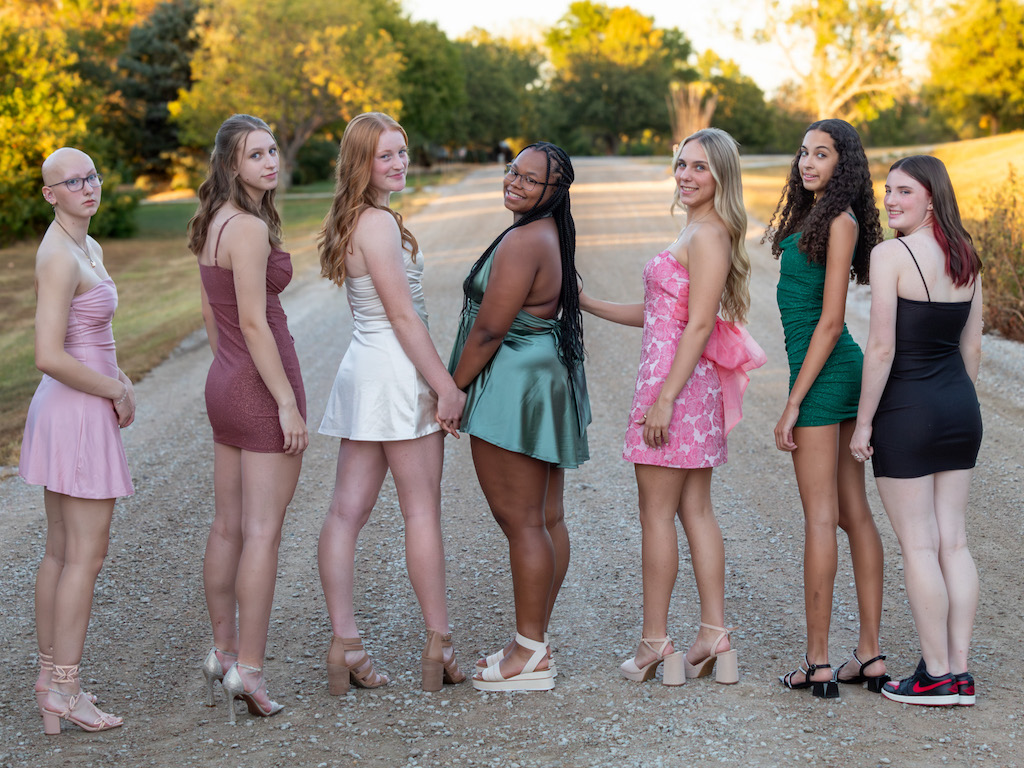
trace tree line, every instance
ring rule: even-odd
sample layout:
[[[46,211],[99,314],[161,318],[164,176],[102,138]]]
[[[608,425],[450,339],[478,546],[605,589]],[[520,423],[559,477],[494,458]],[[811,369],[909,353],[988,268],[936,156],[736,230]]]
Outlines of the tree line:
[[[434,23],[410,20],[398,0],[10,0],[0,11],[0,226],[0,245],[36,231],[49,217],[37,193],[39,163],[54,148],[68,143],[86,147],[104,169],[107,201],[93,228],[98,235],[129,234],[136,197],[151,189],[192,186],[202,173],[216,127],[231,112],[257,113],[275,127],[291,178],[300,184],[328,177],[341,131],[352,116],[370,108],[393,113],[408,131],[413,158],[426,165],[454,156],[474,161],[494,157],[499,147],[543,137],[575,153],[661,154],[698,127],[713,124],[732,133],[747,152],[791,152],[808,120],[836,115],[854,123],[874,146],[930,142],[1024,128],[1024,0],[966,0],[945,4],[939,14],[928,0],[769,0],[769,22],[755,38],[776,43],[791,56],[792,78],[770,100],[750,77],[676,28],[663,28],[635,9],[586,0],[571,3],[559,21],[535,39],[497,36],[478,29],[452,41]],[[930,75],[923,87],[909,86],[901,47],[921,37],[921,28],[930,31]]]

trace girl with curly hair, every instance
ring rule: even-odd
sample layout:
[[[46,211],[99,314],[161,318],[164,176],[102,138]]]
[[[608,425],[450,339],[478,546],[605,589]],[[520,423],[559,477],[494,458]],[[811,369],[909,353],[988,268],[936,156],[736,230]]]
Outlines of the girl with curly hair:
[[[504,207],[513,214],[513,223],[499,234],[471,269],[464,283],[465,302],[449,366],[457,385],[469,394],[461,427],[470,435],[473,459],[479,482],[495,520],[508,538],[516,617],[516,637],[501,649],[479,661],[472,685],[479,690],[551,690],[555,674],[547,638],[548,622],[569,562],[569,538],[563,515],[564,469],[577,467],[589,457],[586,432],[591,417],[583,366],[584,352],[575,263],[575,228],[568,194],[575,175],[568,155],[554,144],[539,142],[526,147],[506,168],[503,186]]]
[[[792,454],[805,520],[804,576],[807,646],[803,665],[778,679],[790,689],[810,688],[814,697],[837,698],[838,683],[866,683],[876,693],[888,679],[878,637],[881,613],[883,552],[881,541],[867,501],[863,465],[845,450],[854,432],[864,354],[846,329],[844,318],[849,280],[867,283],[869,254],[882,237],[867,159],[855,128],[840,119],[825,119],[810,125],[791,167],[789,178],[768,230],[774,255],[781,260],[777,293],[790,369],[790,394],[774,432],[777,448]],[[849,535],[860,617],[859,641],[851,659],[833,673],[829,660],[828,640],[838,555],[836,525]]]
[[[673,243],[644,265],[644,304],[617,304],[580,294],[581,308],[597,316],[626,325],[643,327],[642,353],[622,456],[635,465],[642,533],[643,631],[635,656],[619,667],[625,678],[639,682],[654,678],[658,666],[664,661],[663,684],[682,685],[686,679],[707,676],[717,666],[716,681],[727,685],[738,682],[737,653],[725,623],[725,555],[722,533],[714,514],[711,496],[712,470],[727,461],[727,434],[740,419],[742,398],[750,370],[764,364],[765,355],[741,325],[749,308],[750,263],[744,244],[748,222],[743,203],[739,152],[735,140],[721,129],[707,128],[694,133],[679,146],[673,165],[676,187],[672,205],[686,208],[687,222]],[[669,606],[678,571],[677,515],[687,536],[700,602],[700,627],[687,652],[677,651],[668,633]]]
[[[388,683],[363,648],[353,605],[354,565],[358,535],[371,514],[389,469],[393,477],[404,521],[406,564],[426,627],[427,642],[422,655],[422,688],[431,692],[466,679],[454,659],[446,600],[440,488],[443,460],[443,428],[456,436],[465,399],[446,369],[430,339],[422,284],[423,254],[400,214],[389,207],[390,194],[404,190],[409,162],[407,134],[395,120],[380,112],[368,112],[351,119],[340,142],[334,198],[319,237],[321,275],[345,287],[353,319],[353,336],[338,370],[319,432],[341,438],[333,498],[318,541],[319,571],[334,635],[326,658],[330,694],[343,695],[351,684],[372,689]]]

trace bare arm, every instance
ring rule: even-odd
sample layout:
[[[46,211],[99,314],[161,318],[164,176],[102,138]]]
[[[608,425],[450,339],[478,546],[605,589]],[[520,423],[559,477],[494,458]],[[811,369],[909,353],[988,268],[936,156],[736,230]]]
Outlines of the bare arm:
[[[802,401],[818,376],[841,335],[845,320],[845,310],[851,264],[857,236],[857,224],[845,213],[836,217],[831,224],[827,253],[822,312],[811,338],[808,349],[782,415],[775,429],[776,444],[780,450],[793,451],[797,446],[793,439],[793,428],[798,418]]]
[[[668,374],[655,402],[647,412],[644,421],[644,440],[650,447],[659,447],[665,443],[674,408],[675,401],[691,376],[714,328],[721,297],[724,290],[731,263],[731,246],[728,234],[722,226],[705,224],[694,232],[687,246],[690,287],[688,301],[688,320],[683,330]]]
[[[210,347],[213,354],[216,355],[217,350],[218,334],[216,323],[205,287],[200,282],[202,315],[204,324],[207,334]]]
[[[855,458],[868,458],[874,453],[870,444],[873,420],[890,373],[895,351],[898,278],[897,259],[885,258],[894,241],[889,241],[878,245],[873,249],[870,272],[871,300],[869,337],[866,345],[860,397],[855,429],[849,446]]]
[[[980,272],[976,279],[976,289],[972,301],[969,317],[961,336],[960,343],[960,350],[967,372],[973,383],[977,384],[977,378],[979,373],[981,356],[981,341],[983,329],[983,311],[981,277]]]
[[[458,388],[439,356],[426,326],[415,309],[409,287],[405,269],[401,233],[394,218],[384,210],[368,209],[361,214],[355,230],[354,240],[402,349],[438,396],[437,420],[446,431],[456,436],[467,395]]]
[[[308,431],[297,405],[295,394],[289,381],[275,340],[266,317],[266,271],[271,248],[265,223],[252,215],[239,216],[231,224],[232,236],[228,247],[239,314],[240,328],[248,350],[257,370],[278,406],[280,423],[284,436],[283,452],[290,455],[300,454],[308,446]]]
[[[644,316],[644,305],[640,303],[622,304],[593,298],[583,290],[582,281],[578,281],[579,289],[579,300],[581,310],[606,320],[627,326],[642,327]]]
[[[467,387],[495,355],[517,314],[525,305],[546,258],[551,259],[552,242],[538,226],[539,222],[509,232],[499,245],[493,256],[490,277],[477,317],[469,333],[453,376],[460,389]],[[555,242],[555,263],[557,263],[557,243]]]
[[[127,426],[134,419],[134,402],[129,381],[120,372],[118,377],[107,376],[83,364],[65,351],[64,346],[71,303],[80,282],[79,265],[72,255],[60,249],[41,249],[37,255],[36,278],[37,306],[35,320],[35,362],[37,369],[68,387],[111,400],[121,426]]]

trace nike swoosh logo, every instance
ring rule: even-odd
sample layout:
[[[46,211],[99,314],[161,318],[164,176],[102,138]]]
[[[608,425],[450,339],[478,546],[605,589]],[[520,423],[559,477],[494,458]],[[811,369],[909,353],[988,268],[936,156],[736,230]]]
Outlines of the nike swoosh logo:
[[[945,679],[929,685],[923,686],[918,682],[916,680],[912,689],[913,693],[923,693],[934,689],[949,683],[949,679]],[[955,685],[951,693],[956,693]]]

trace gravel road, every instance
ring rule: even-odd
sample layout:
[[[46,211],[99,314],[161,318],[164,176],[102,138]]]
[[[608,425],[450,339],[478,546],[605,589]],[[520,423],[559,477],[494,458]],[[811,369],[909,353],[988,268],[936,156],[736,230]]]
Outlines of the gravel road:
[[[1019,484],[1024,437],[1024,346],[986,337],[979,386],[986,432],[973,489],[969,531],[982,585],[972,665],[979,689],[978,706],[948,711],[902,706],[860,689],[843,689],[841,699],[827,702],[781,688],[775,678],[798,664],[804,647],[801,576],[802,516],[790,459],[775,449],[771,434],[785,398],[788,375],[774,292],[777,266],[752,223],[753,301],[750,330],[767,351],[770,362],[751,377],[743,421],[731,435],[729,464],[715,472],[713,497],[727,543],[727,617],[738,629],[740,684],[720,687],[707,677],[678,688],[623,680],[616,667],[636,647],[641,621],[640,535],[632,470],[619,456],[639,351],[640,332],[587,317],[588,376],[595,420],[590,430],[591,461],[567,475],[566,506],[574,557],[550,629],[560,675],[551,693],[480,694],[466,684],[426,694],[418,688],[423,626],[404,568],[402,523],[393,487],[387,483],[357,551],[358,607],[366,646],[394,682],[382,689],[328,697],[324,664],[330,631],[316,569],[316,540],[333,485],[337,440],[313,435],[284,532],[266,668],[271,691],[286,711],[266,721],[242,715],[232,728],[219,690],[217,709],[206,709],[199,666],[211,643],[202,591],[202,554],[212,511],[212,446],[201,393],[210,358],[203,334],[194,335],[138,386],[139,419],[124,435],[138,493],[117,503],[109,557],[99,581],[82,674],[105,708],[125,718],[124,728],[95,736],[68,727],[60,738],[44,738],[31,691],[35,674],[32,587],[44,540],[42,493],[13,477],[0,483],[3,559],[0,592],[0,766],[471,766],[596,768],[704,765],[763,766],[1024,766],[1024,671],[1015,642],[1024,634],[1021,563],[1024,522]],[[579,159],[572,195],[578,234],[578,262],[591,294],[623,302],[642,299],[641,266],[672,239],[679,225],[668,214],[672,182],[661,166],[624,159]],[[443,489],[450,603],[456,648],[464,668],[505,641],[514,629],[506,544],[484,505],[465,440],[448,440]],[[509,219],[501,204],[499,171],[488,166],[445,188],[408,222],[427,254],[425,286],[433,338],[446,360],[461,303],[461,282],[472,261]],[[303,369],[314,433],[352,326],[344,294],[311,273],[300,275],[283,297]],[[911,672],[920,654],[904,592],[899,549],[874,490],[870,495],[886,550],[883,647],[894,675]],[[840,663],[856,644],[856,605],[845,537],[841,535],[831,649],[832,663]],[[681,536],[681,568],[669,627],[684,646],[698,628],[698,606],[685,541]],[[850,328],[861,344],[866,339],[869,292],[851,290]],[[288,243],[294,251],[314,247],[306,241]]]

